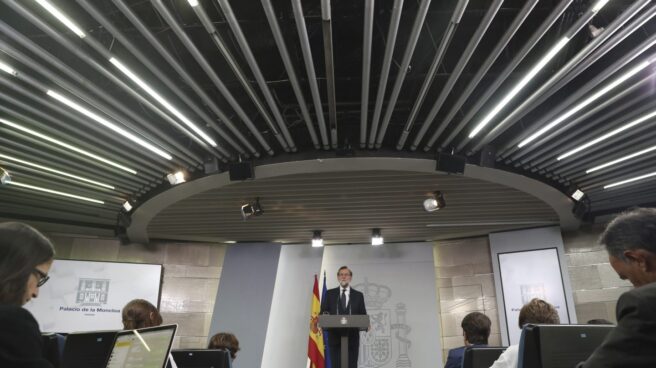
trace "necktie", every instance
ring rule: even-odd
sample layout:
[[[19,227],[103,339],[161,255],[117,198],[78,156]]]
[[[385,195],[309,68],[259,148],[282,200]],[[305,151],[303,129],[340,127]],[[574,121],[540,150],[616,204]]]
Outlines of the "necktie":
[[[340,303],[342,311],[342,314],[346,314],[347,309],[346,294],[346,289],[342,289],[342,291]]]

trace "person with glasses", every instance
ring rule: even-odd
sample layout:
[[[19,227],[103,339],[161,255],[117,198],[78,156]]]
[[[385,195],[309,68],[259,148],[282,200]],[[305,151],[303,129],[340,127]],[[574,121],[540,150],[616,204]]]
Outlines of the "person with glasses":
[[[21,307],[39,294],[39,287],[44,285],[49,279],[48,273],[52,264],[55,252],[52,244],[46,237],[30,226],[20,223],[9,222],[0,224],[0,367],[25,368],[52,368],[51,364],[43,357],[43,344],[38,324],[30,312]]]

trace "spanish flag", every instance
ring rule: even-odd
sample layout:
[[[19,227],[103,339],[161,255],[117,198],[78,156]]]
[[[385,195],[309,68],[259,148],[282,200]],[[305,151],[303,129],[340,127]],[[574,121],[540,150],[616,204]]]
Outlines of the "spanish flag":
[[[310,368],[325,368],[324,355],[324,343],[321,331],[318,326],[318,316],[320,312],[320,304],[318,282],[317,275],[315,275],[314,280],[313,295],[311,311],[311,319],[309,336],[308,347],[308,357],[310,361]]]

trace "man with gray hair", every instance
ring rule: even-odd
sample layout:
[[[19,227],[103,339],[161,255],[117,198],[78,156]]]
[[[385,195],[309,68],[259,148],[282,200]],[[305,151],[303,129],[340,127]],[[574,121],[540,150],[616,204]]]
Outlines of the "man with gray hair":
[[[617,326],[609,334],[600,347],[595,350],[588,360],[580,364],[581,368],[616,367],[656,367],[656,353],[653,349],[656,345],[656,208],[640,208],[620,214],[609,224],[599,240],[604,245],[609,255],[609,262],[620,278],[631,282],[635,288],[621,295],[616,306]]]

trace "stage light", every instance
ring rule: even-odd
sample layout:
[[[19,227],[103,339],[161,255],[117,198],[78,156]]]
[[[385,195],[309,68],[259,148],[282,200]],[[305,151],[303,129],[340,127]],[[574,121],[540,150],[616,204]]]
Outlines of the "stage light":
[[[185,175],[183,171],[179,171],[175,173],[168,174],[167,177],[168,180],[171,185],[177,185],[186,182],[186,180]]]
[[[574,201],[579,201],[584,197],[585,193],[579,189],[577,187],[577,189],[573,191],[571,195],[570,195],[572,199],[576,200]]]
[[[130,212],[131,211],[133,207],[129,201],[125,201],[122,206],[123,208],[126,212]]]
[[[11,177],[9,173],[5,170],[2,168],[0,168],[0,184],[4,185],[5,184],[9,184],[11,181]]]
[[[322,231],[318,230],[315,230],[314,232],[313,230],[312,247],[322,247],[324,246],[322,236]]]
[[[376,228],[372,230],[371,245],[374,246],[379,246],[384,244],[384,240],[380,229]]]
[[[256,198],[254,202],[250,202],[248,203],[242,204],[241,208],[241,212],[243,220],[247,220],[249,218],[253,216],[258,216],[262,215],[263,211],[261,206],[259,202],[259,198],[260,197]]]
[[[423,205],[425,212],[434,212],[443,208],[447,205],[446,204],[443,193],[439,191],[435,191],[431,197],[424,200]]]
[[[83,38],[87,35],[72,21],[62,12],[57,8],[45,0],[35,0],[39,4],[54,16],[62,23],[79,37]]]

